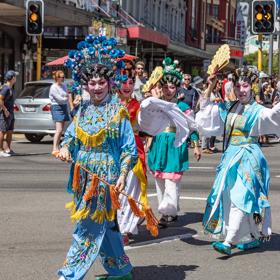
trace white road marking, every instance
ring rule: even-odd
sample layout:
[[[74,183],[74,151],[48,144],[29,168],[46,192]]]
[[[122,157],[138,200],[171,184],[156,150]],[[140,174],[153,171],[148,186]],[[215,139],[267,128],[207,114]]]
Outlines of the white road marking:
[[[137,245],[135,246],[125,246],[125,250],[130,250],[137,249],[149,246],[158,245],[165,242],[169,242],[177,240],[185,239],[189,239],[193,237],[198,237],[198,235],[194,235],[190,233],[186,233],[188,234],[177,235],[160,238],[159,239],[155,239],[147,241],[137,243]]]
[[[208,198],[199,197],[195,197],[181,196],[180,199],[185,200],[197,200],[206,201],[207,199]]]
[[[181,196],[180,199],[185,200],[197,200],[206,201],[207,199],[208,198],[198,197],[193,197],[185,196]],[[158,195],[155,193],[151,193],[153,194],[149,194],[146,196],[151,197],[155,197]]]
[[[275,178],[280,178],[280,175],[276,175]]]
[[[201,167],[203,166],[199,167],[200,166],[194,167],[195,166],[191,167],[193,166],[189,167],[189,169],[201,169],[210,170],[214,170],[217,168],[213,167]]]

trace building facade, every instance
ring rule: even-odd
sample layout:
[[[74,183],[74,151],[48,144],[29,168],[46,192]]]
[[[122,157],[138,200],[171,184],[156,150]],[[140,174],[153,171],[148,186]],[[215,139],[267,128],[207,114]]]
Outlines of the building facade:
[[[214,54],[219,47],[223,44],[229,44],[231,51],[231,61],[227,68],[232,69],[241,64],[243,59],[244,47],[240,45],[240,40],[236,38],[236,27],[237,5],[237,0],[207,0],[207,7],[206,11],[207,15],[206,26],[206,50],[211,53]]]
[[[122,0],[120,3],[121,10],[136,20],[127,22],[128,34],[128,43],[130,47],[130,51],[142,58],[148,63],[148,70],[150,70],[156,65],[160,64],[165,56],[171,56],[179,60],[184,71],[196,74],[201,68],[203,64],[203,59],[210,59],[210,54],[206,52],[205,47],[206,0],[176,0],[172,1],[166,0],[145,0],[141,1],[133,0]]]

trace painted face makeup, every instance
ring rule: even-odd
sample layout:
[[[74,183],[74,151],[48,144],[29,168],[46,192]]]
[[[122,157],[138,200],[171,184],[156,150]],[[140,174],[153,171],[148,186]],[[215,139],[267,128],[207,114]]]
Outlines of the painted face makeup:
[[[130,98],[134,88],[134,83],[133,79],[129,78],[127,81],[123,82],[120,90],[120,95],[121,95],[120,97],[124,99],[128,99]]]
[[[235,92],[236,90],[237,97],[242,104],[247,104],[250,100],[252,95],[251,92],[251,86],[248,82],[244,81],[239,81],[235,87]]]
[[[105,99],[108,93],[109,86],[108,85],[108,81],[103,77],[97,77],[89,80],[87,87],[87,91],[89,92],[91,100],[94,104],[98,104],[99,103]]]
[[[169,101],[170,100],[175,96],[177,88],[173,83],[168,82],[167,84],[163,85],[163,89],[162,87],[164,98],[165,96],[165,99]]]

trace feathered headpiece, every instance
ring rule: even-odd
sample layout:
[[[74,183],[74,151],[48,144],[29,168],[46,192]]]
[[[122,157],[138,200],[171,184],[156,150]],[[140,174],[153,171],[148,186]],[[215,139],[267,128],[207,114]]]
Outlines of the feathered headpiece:
[[[181,72],[178,68],[178,66],[179,62],[176,60],[173,61],[170,57],[168,57],[164,59],[163,64],[163,76],[161,80],[162,85],[163,84],[167,84],[165,83],[170,82],[178,86],[181,84],[183,78],[183,74]]]
[[[244,66],[235,70],[236,74],[236,75],[239,81],[245,81],[251,83],[253,83],[256,79],[258,76],[258,70],[252,67]]]
[[[124,61],[118,59],[123,57],[126,53],[121,49],[116,48],[117,42],[115,38],[108,38],[105,36],[95,36],[91,34],[86,36],[85,40],[78,43],[77,46],[77,50],[71,50],[68,54],[68,58],[65,62],[64,65],[68,68],[72,69],[72,78],[74,82],[71,86],[70,90],[74,93],[80,93],[83,85],[87,84],[88,80],[94,76],[102,76],[108,79],[110,78],[114,81],[117,86],[123,81],[127,80],[127,76],[122,74],[122,70],[126,67]]]

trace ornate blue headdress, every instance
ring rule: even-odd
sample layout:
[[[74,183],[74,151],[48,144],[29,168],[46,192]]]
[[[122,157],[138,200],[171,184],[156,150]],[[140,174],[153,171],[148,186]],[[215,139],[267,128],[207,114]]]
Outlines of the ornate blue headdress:
[[[68,54],[68,58],[64,64],[66,67],[72,69],[72,78],[74,82],[71,86],[70,91],[74,93],[81,93],[82,85],[87,84],[88,80],[94,76],[103,76],[108,79],[111,78],[117,86],[123,81],[127,81],[127,76],[122,74],[122,70],[126,67],[124,61],[120,60],[126,53],[121,49],[116,48],[117,42],[115,38],[108,38],[105,36],[95,36],[91,34],[86,36],[85,40],[78,43],[77,46],[77,50],[71,50]]]

